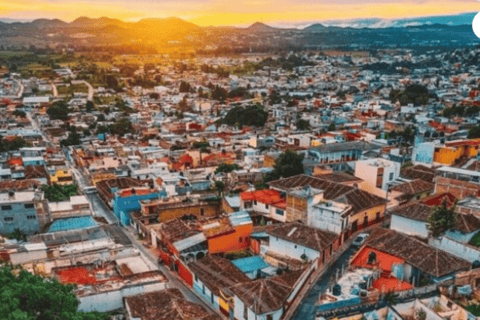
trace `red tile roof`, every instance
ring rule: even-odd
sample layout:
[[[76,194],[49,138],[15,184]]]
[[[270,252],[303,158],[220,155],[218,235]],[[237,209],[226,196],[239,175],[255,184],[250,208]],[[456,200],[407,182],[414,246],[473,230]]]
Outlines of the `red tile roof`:
[[[284,202],[286,207],[286,201],[283,197],[282,199],[280,192],[275,190],[269,190],[271,189],[267,190],[261,190],[250,192],[245,192],[241,193],[241,199],[244,201],[257,201],[265,204],[279,206],[283,204]]]

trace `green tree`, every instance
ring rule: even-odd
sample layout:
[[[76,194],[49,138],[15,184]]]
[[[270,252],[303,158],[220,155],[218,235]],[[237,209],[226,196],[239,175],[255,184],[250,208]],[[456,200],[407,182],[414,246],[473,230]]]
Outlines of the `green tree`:
[[[26,241],[27,239],[27,237],[25,233],[20,230],[21,229],[16,228],[14,231],[9,234],[9,238],[18,240],[19,241]]]
[[[467,137],[470,139],[479,138],[480,138],[480,126],[477,126],[470,129]]]
[[[235,107],[229,111],[225,117],[222,120],[223,123],[233,126],[239,126],[250,125],[258,127],[263,127],[268,117],[268,112],[264,110],[264,108],[259,105],[250,105],[244,108],[242,107]]]
[[[70,133],[67,138],[63,140],[59,143],[63,146],[67,146],[78,145],[80,144],[80,136],[75,130],[71,132]],[[75,128],[74,126],[73,128]]]
[[[26,118],[26,113],[24,111],[18,110],[14,110],[12,114],[15,116],[23,118]]]
[[[56,120],[67,120],[69,117],[69,110],[65,102],[64,101],[60,101],[55,103],[47,109],[47,113],[50,117],[51,119]]]
[[[221,197],[225,189],[225,183],[221,181],[215,181],[215,187],[217,190],[219,197]]]
[[[428,219],[427,223],[427,227],[433,237],[438,237],[444,234],[448,230],[452,228],[456,225],[458,216],[455,212],[455,207],[448,208],[446,201],[442,205],[438,206],[433,209],[431,214]]]
[[[86,112],[91,112],[94,110],[94,106],[95,107],[93,102],[91,101],[87,101],[86,106]]]
[[[21,319],[34,320],[59,320],[63,319],[80,320],[107,320],[107,315],[96,312],[85,313],[77,311],[79,303],[73,291],[74,287],[70,285],[63,285],[53,278],[47,278],[34,275],[27,271],[22,269],[18,270],[11,266],[5,265],[0,268],[0,318],[7,320],[17,320]]]
[[[132,133],[133,131],[133,125],[129,119],[127,118],[122,118],[113,124],[111,128],[111,132],[112,134],[116,134],[122,136],[128,133]]]
[[[42,191],[44,192],[45,198],[51,202],[59,202],[69,200],[71,196],[77,195],[78,187],[76,184],[70,185],[66,185],[64,186],[56,184],[52,184],[54,185],[42,185]]]
[[[12,139],[5,140],[0,135],[0,152],[14,151],[24,147],[27,146],[27,143],[23,138],[19,137],[15,137]]]
[[[239,167],[237,164],[233,164],[223,163],[219,165],[215,171],[215,174],[222,173],[228,173],[239,169]]]
[[[311,129],[310,128],[310,126],[309,122],[303,119],[299,119],[296,124],[297,129],[302,131]]]
[[[187,93],[191,91],[192,91],[192,87],[191,86],[188,82],[184,81],[181,81],[179,88],[179,92],[183,93]]]
[[[273,171],[269,173],[265,176],[264,183],[282,178],[285,178],[305,173],[303,163],[304,156],[296,153],[296,152],[290,149],[279,155],[275,162],[274,166]]]
[[[334,123],[331,123],[328,128],[328,131],[335,131],[336,129],[336,127]]]

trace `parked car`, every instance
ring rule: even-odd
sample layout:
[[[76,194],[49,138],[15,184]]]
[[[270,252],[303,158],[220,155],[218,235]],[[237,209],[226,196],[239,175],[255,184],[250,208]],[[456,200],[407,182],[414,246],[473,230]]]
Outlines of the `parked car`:
[[[361,247],[364,243],[368,237],[370,235],[367,233],[361,233],[353,240],[352,245],[356,247]]]

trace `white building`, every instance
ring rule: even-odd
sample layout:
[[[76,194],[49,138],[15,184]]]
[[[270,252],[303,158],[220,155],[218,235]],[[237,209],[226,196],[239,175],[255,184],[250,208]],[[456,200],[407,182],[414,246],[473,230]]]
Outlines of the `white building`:
[[[385,190],[387,190],[389,183],[393,182],[399,177],[401,165],[399,163],[383,159],[370,159],[366,160],[361,160],[356,162],[355,167],[355,176],[360,178],[369,184],[378,188]]]

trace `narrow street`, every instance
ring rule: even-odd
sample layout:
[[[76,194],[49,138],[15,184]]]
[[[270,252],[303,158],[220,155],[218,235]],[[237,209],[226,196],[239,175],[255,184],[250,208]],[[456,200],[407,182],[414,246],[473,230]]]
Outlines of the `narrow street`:
[[[302,301],[291,319],[294,320],[314,320],[316,312],[315,311],[315,306],[321,294],[327,290],[330,283],[332,279],[335,280],[337,270],[341,270],[343,266],[348,266],[348,262],[351,256],[355,254],[358,249],[354,247],[351,247],[345,251],[337,260],[319,279],[316,283],[310,290],[307,294]]]

